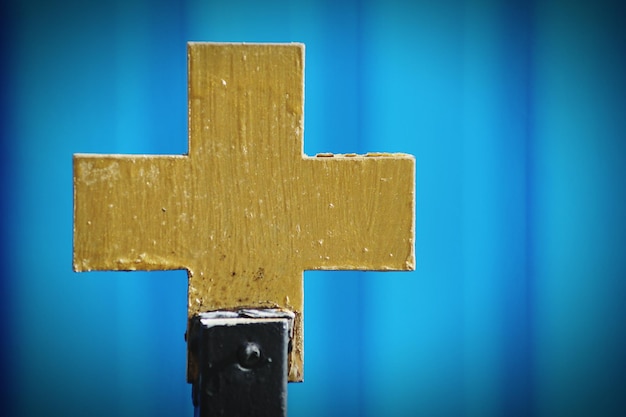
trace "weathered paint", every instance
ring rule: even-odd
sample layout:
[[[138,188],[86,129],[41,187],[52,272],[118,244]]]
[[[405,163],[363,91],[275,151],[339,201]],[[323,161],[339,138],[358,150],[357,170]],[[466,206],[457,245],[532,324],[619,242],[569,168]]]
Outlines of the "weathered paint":
[[[238,44],[192,43],[188,47],[189,153],[185,155],[74,155],[74,270],[79,271],[102,270],[160,270],[187,269],[189,278],[188,305],[189,318],[198,312],[243,308],[283,308],[295,312],[294,340],[289,369],[289,381],[303,380],[303,271],[315,269],[336,270],[408,270],[414,268],[414,157],[405,154],[331,155],[305,156],[303,152],[304,46],[300,44]],[[194,375],[196,367],[190,359],[189,374]]]

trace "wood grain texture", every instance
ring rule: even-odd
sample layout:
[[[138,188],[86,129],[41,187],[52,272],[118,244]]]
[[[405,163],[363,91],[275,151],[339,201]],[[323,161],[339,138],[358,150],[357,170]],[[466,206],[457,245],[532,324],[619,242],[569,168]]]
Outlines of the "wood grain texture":
[[[187,269],[189,278],[188,305],[189,318],[198,312],[246,307],[288,309],[296,313],[294,344],[290,359],[289,381],[303,380],[303,271],[316,269],[337,270],[409,270],[414,268],[414,157],[402,154],[304,156],[303,152],[304,46],[299,44],[236,44],[191,43],[188,48],[189,80],[189,154],[173,156],[117,155],[74,155],[74,270],[79,271],[102,270],[158,270]],[[195,374],[195,362],[189,357],[189,378]]]

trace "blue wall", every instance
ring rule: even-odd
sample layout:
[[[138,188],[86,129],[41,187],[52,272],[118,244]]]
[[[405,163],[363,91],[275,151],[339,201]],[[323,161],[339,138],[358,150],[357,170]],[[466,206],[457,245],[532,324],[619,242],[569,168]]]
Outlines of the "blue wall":
[[[446,0],[434,2],[376,0],[279,2],[241,1],[53,1],[5,1],[0,8],[1,59],[1,260],[0,303],[2,416],[191,416],[190,388],[185,382],[186,272],[74,274],[71,270],[72,232],[72,153],[186,153],[186,40],[303,42],[307,44],[305,152],[407,151],[417,157],[417,271],[410,273],[307,272],[305,276],[306,383],[289,385],[289,416],[626,416],[626,11],[619,1]]]

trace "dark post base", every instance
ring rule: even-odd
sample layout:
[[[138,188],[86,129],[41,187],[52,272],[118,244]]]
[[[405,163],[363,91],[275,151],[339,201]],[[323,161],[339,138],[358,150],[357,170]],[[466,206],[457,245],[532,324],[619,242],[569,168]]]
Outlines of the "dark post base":
[[[287,417],[287,388],[288,354],[294,314],[283,310],[267,310],[250,310],[211,312],[197,315],[192,321],[190,328],[190,351],[198,360],[199,370],[197,380],[193,382],[192,394],[196,417],[213,417],[218,416],[239,417]]]

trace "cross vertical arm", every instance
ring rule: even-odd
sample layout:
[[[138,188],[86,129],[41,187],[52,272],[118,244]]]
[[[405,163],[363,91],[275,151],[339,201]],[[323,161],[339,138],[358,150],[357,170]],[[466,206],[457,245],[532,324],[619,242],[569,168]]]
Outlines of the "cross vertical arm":
[[[245,307],[262,308],[283,308],[294,312],[294,344],[290,354],[289,381],[302,381],[303,340],[302,335],[302,268],[296,257],[294,239],[295,231],[293,213],[296,209],[296,167],[303,157],[304,46],[300,44],[244,44],[190,43],[188,49],[189,81],[189,150],[194,188],[197,192],[195,207],[204,217],[195,228],[202,231],[193,234],[197,251],[189,270],[189,317],[204,311]],[[188,378],[192,380],[197,369],[194,358],[190,356]]]

